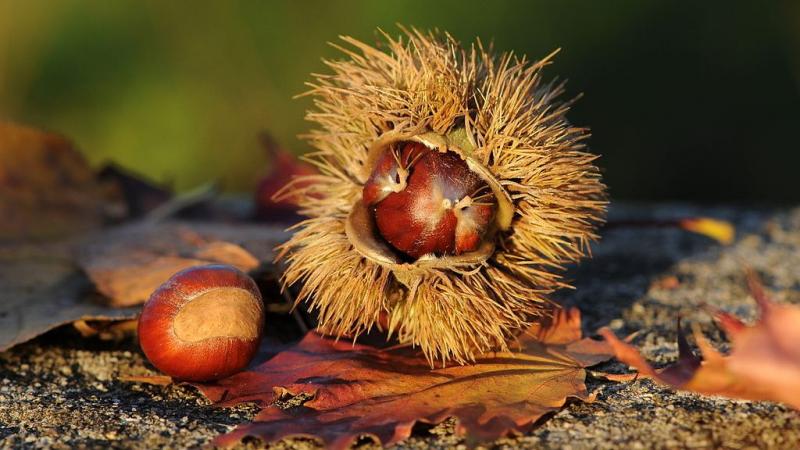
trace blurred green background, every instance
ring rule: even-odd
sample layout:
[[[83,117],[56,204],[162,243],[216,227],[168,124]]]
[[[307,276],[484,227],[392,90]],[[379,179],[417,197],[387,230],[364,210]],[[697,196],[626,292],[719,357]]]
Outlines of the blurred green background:
[[[591,146],[597,152],[613,197],[627,199],[791,203],[800,200],[800,146],[800,1],[531,1],[527,2],[453,1],[320,1],[273,2],[257,1],[186,2],[146,1],[0,1],[0,116],[70,135],[96,166],[109,159],[183,190],[215,178],[228,190],[249,191],[268,166],[255,135],[264,129],[297,154],[310,150],[297,136],[308,128],[302,117],[311,100],[291,98],[303,91],[310,72],[326,70],[319,59],[339,56],[327,43],[344,34],[374,43],[376,26],[397,34],[396,23],[447,30],[465,44],[477,37],[494,42],[497,49],[514,51],[538,58],[560,46],[563,50],[546,74],[569,79],[568,94],[585,94],[570,115],[575,123],[593,127]]]

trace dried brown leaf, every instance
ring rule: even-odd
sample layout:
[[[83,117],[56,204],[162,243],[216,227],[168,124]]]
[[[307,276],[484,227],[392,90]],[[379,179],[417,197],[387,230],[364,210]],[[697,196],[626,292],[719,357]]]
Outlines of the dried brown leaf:
[[[486,354],[471,365],[455,365],[431,370],[428,360],[409,348],[380,349],[366,345],[332,340],[311,332],[298,344],[253,369],[211,384],[195,384],[208,398],[223,405],[253,402],[265,406],[253,423],[243,425],[216,440],[217,445],[230,445],[249,435],[260,437],[269,442],[292,436],[318,437],[331,448],[345,448],[362,435],[369,435],[388,446],[409,437],[415,422],[436,424],[451,416],[458,419],[457,433],[474,440],[487,441],[512,433],[523,433],[532,428],[537,420],[547,413],[561,408],[569,398],[590,400],[585,383],[585,368],[610,358],[609,347],[601,341],[581,339],[579,314],[576,310],[560,313],[553,322],[520,336],[513,352]],[[309,394],[313,398],[296,410],[284,411],[271,404],[280,396]],[[535,336],[544,337],[545,341],[535,340]]]
[[[143,303],[156,288],[176,272],[193,266],[214,263],[230,264],[244,271],[252,271],[265,261],[271,261],[273,257],[272,249],[287,237],[282,228],[259,225],[182,222],[154,223],[142,222],[108,230],[92,237],[81,247],[77,257],[78,262],[110,304],[116,306],[129,306]]]
[[[754,325],[748,326],[735,317],[723,312],[715,313],[717,321],[729,337],[732,347],[731,355],[723,356],[696,330],[694,334],[703,358],[693,354],[679,325],[678,341],[679,347],[679,362],[662,370],[655,370],[633,346],[619,340],[608,328],[600,331],[613,348],[617,358],[635,368],[642,374],[674,388],[710,395],[715,395],[752,400],[770,400],[784,403],[800,410],[800,315],[800,307],[775,303],[768,299],[755,275],[749,271],[748,278],[751,293],[757,302],[760,310],[760,317]]]
[[[174,380],[170,377],[166,375],[125,375],[117,377],[119,381],[135,383],[139,383],[152,385],[167,386],[173,384]]]
[[[136,336],[138,321],[137,319],[114,321],[95,321],[82,319],[73,322],[73,326],[84,338],[95,337],[101,340],[108,341],[120,341],[128,337]]]
[[[126,206],[126,218],[136,218],[144,215],[169,201],[173,196],[170,188],[161,186],[130,170],[113,163],[109,163],[98,172],[98,178],[110,182],[117,186]]]
[[[111,309],[93,301],[94,297],[90,283],[77,269],[71,258],[72,246],[76,235],[94,230],[104,222],[106,213],[116,205],[116,198],[103,186],[96,182],[95,175],[82,157],[64,137],[9,123],[0,122],[0,259],[0,345],[0,352],[60,325],[79,320],[115,320],[135,317],[136,311]]]
[[[80,320],[117,320],[134,318],[139,310],[109,308],[96,301],[91,284],[77,269],[70,258],[72,248],[68,242],[45,244],[0,244],[0,263],[4,267],[0,274],[0,352],[26,341],[58,326]]]
[[[0,240],[36,239],[58,237],[93,228],[103,223],[105,210],[109,205],[105,199],[106,192],[96,180],[95,175],[83,158],[64,137],[5,122],[0,122],[0,230]]]

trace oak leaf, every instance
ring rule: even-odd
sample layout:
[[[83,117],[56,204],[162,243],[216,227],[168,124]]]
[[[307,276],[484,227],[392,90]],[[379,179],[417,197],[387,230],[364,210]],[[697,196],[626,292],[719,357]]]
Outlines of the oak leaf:
[[[611,351],[604,342],[581,338],[579,312],[574,310],[559,312],[551,323],[534,327],[517,339],[512,352],[483,355],[473,365],[456,365],[431,369],[428,360],[409,348],[380,349],[367,345],[333,340],[311,332],[300,342],[257,367],[212,384],[195,384],[209,399],[222,405],[254,402],[264,407],[254,421],[216,439],[217,446],[234,444],[246,436],[256,436],[270,442],[289,437],[317,437],[334,450],[346,448],[360,436],[368,435],[388,446],[408,437],[415,423],[436,424],[451,416],[458,420],[456,432],[471,440],[488,441],[513,433],[523,433],[531,429],[539,418],[564,406],[568,398],[590,400],[585,383],[585,368],[608,359]],[[302,394],[313,396],[303,406],[291,411],[281,410],[272,403],[279,398]]]
[[[751,294],[758,304],[760,314],[755,324],[750,327],[735,317],[722,311],[715,311],[715,318],[730,340],[733,349],[727,357],[720,353],[698,332],[693,333],[702,356],[694,355],[679,324],[678,342],[679,348],[679,359],[677,363],[660,370],[654,369],[634,347],[620,340],[608,329],[602,329],[601,333],[613,348],[617,359],[637,369],[641,374],[673,388],[705,394],[752,400],[768,400],[784,403],[800,410],[800,324],[800,306],[773,303],[766,295],[761,284],[753,272],[748,272],[748,283]]]

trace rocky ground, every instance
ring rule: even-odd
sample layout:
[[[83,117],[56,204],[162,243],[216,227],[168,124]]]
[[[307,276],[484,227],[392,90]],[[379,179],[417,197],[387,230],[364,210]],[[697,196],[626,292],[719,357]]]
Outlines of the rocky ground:
[[[675,360],[677,354],[675,320],[681,314],[686,323],[698,324],[719,348],[726,349],[724,337],[700,306],[711,304],[751,320],[756,313],[754,302],[747,295],[742,268],[746,263],[760,274],[769,293],[778,301],[800,303],[800,210],[760,210],[741,208],[698,208],[676,205],[647,206],[625,205],[612,208],[611,220],[666,218],[690,215],[704,215],[727,219],[737,225],[737,242],[725,248],[707,238],[668,228],[612,228],[604,230],[602,242],[594,248],[594,258],[573,269],[571,276],[578,289],[560,294],[563,301],[581,307],[587,334],[606,324],[621,335],[639,331],[634,343],[659,367]],[[136,448],[195,447],[207,444],[213,437],[252,417],[257,411],[252,405],[222,410],[213,407],[191,388],[173,385],[165,387],[119,381],[119,376],[152,374],[132,338],[117,343],[85,339],[67,327],[0,354],[0,448],[52,447],[57,448],[102,447]],[[599,395],[592,404],[575,403],[543,421],[530,435],[499,440],[491,447],[560,448],[800,448],[800,413],[783,406],[764,402],[735,401],[673,392],[648,380],[619,383],[590,378],[589,387]],[[451,422],[429,429],[421,429],[400,448],[447,448],[463,446],[463,441],[453,435]],[[314,441],[294,440],[277,443],[278,448],[316,448]],[[628,369],[619,363],[606,363],[600,370],[622,372]],[[243,443],[246,447],[263,446],[258,442]],[[373,445],[366,439],[361,446]]]

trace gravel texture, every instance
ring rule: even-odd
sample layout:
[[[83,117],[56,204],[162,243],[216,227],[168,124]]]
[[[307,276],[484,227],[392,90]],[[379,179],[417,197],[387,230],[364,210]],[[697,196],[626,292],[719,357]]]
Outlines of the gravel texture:
[[[585,331],[590,334],[600,326],[609,326],[620,335],[638,332],[634,342],[657,367],[673,362],[677,355],[675,320],[680,314],[687,324],[696,324],[724,351],[727,347],[723,334],[716,328],[701,305],[714,305],[749,320],[755,318],[755,304],[747,295],[742,267],[749,265],[761,275],[767,290],[776,301],[800,304],[800,210],[760,210],[744,208],[702,208],[680,205],[624,205],[612,207],[611,220],[658,219],[701,215],[727,219],[737,224],[737,242],[725,248],[706,238],[667,228],[611,228],[604,230],[602,243],[594,247],[594,258],[575,267],[570,274],[578,289],[560,294],[562,302],[579,306],[583,312]],[[119,381],[120,376],[154,374],[131,338],[116,342],[82,338],[68,326],[0,354],[0,448],[162,448],[196,447],[208,444],[213,437],[252,417],[258,411],[253,405],[217,410],[191,388],[172,385],[167,387]],[[800,448],[800,413],[783,406],[765,402],[736,401],[671,391],[647,380],[619,383],[590,378],[589,386],[598,396],[592,404],[574,403],[546,419],[528,435],[498,440],[491,447],[583,449],[601,448]],[[451,420],[433,428],[420,427],[400,448],[463,448],[467,443],[452,434],[453,424]],[[319,446],[309,439],[278,442],[275,448],[315,448]],[[628,368],[612,361],[597,368],[602,371],[625,372]],[[259,441],[243,443],[243,447],[264,446]],[[370,440],[363,440],[361,447],[372,447]],[[281,315],[276,320],[291,321]]]

